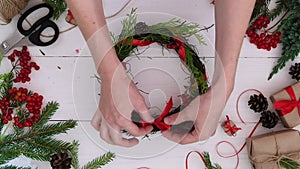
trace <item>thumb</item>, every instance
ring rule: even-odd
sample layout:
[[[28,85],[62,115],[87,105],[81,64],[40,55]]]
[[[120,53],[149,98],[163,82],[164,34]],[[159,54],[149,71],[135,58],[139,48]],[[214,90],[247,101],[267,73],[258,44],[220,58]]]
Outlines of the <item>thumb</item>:
[[[196,119],[192,119],[190,118],[186,115],[184,115],[188,112],[183,111],[178,113],[177,113],[170,116],[164,118],[164,122],[167,124],[172,125],[177,125],[184,122],[189,121],[193,121]]]
[[[147,107],[145,103],[141,104],[139,104],[139,105],[135,107],[136,112],[137,112],[142,120],[146,122],[150,123],[154,122],[154,118],[151,116],[150,112]]]

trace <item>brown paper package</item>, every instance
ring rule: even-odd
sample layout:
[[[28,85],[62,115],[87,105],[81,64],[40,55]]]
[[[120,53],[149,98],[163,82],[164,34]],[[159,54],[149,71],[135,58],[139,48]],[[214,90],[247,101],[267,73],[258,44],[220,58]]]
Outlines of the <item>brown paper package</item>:
[[[247,144],[248,155],[253,169],[285,169],[282,167],[277,165],[277,161],[282,157],[288,157],[299,163],[300,163],[300,136],[299,131],[291,129],[282,131],[251,137],[253,138],[247,138],[246,142]]]
[[[292,112],[289,113],[283,116],[282,116],[280,111],[279,110],[275,110],[277,111],[280,118],[284,126],[288,128],[292,128],[300,124],[300,117],[298,113],[298,109],[299,108],[295,107]],[[270,97],[271,101],[274,102],[282,100],[291,100],[291,99],[287,92],[286,93],[285,89],[284,89],[274,94]],[[300,96],[300,82],[297,83],[291,86],[293,87],[297,100]]]

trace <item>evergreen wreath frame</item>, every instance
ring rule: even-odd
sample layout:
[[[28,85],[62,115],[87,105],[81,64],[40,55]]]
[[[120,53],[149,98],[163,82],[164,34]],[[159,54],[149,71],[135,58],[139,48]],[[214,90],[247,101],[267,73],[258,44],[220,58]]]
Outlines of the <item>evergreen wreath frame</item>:
[[[183,104],[171,111],[172,100],[169,101],[165,109],[159,117],[155,117],[155,122],[151,124],[147,123],[143,122],[138,113],[133,111],[131,119],[134,123],[140,127],[144,127],[148,125],[151,125],[155,128],[151,131],[154,133],[161,130],[174,129],[173,131],[180,133],[186,133],[194,129],[192,122],[188,122],[175,126],[168,126],[163,122],[163,118],[179,112],[190,103],[189,102],[199,95],[206,93],[208,89],[208,82],[205,66],[198,56],[197,51],[194,45],[188,43],[188,39],[192,36],[196,37],[200,45],[206,45],[203,36],[199,34],[200,31],[207,30],[213,26],[201,28],[198,24],[190,23],[175,18],[168,21],[149,26],[144,22],[137,22],[136,8],[131,11],[122,22],[122,30],[119,36],[115,36],[112,32],[111,35],[114,43],[117,56],[121,62],[132,54],[134,50],[141,46],[147,46],[153,43],[159,44],[164,49],[174,49],[179,56],[181,61],[191,73],[192,78],[190,78],[191,84],[184,95]]]

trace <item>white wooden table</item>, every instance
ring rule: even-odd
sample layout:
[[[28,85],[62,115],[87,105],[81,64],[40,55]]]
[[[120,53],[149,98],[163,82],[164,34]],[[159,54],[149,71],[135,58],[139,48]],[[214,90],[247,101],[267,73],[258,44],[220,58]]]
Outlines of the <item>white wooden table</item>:
[[[60,120],[74,119],[79,121],[79,126],[65,135],[58,137],[65,140],[80,140],[79,156],[81,165],[110,150],[118,155],[112,163],[102,168],[109,169],[135,169],[139,167],[148,167],[152,169],[184,169],[185,156],[188,152],[193,150],[210,152],[212,161],[219,164],[225,169],[233,169],[236,162],[236,157],[224,159],[218,156],[216,152],[216,144],[222,140],[231,141],[238,149],[242,145],[255,124],[259,119],[259,115],[251,112],[247,106],[248,97],[251,93],[242,96],[239,106],[241,115],[247,124],[242,124],[238,118],[235,108],[237,98],[242,91],[252,88],[262,91],[267,97],[286,86],[295,83],[288,74],[289,64],[270,81],[266,80],[281,52],[281,46],[269,52],[257,49],[245,39],[241,53],[237,72],[235,88],[221,117],[219,125],[215,135],[204,144],[196,143],[188,145],[176,145],[168,141],[158,134],[151,136],[151,140],[143,139],[140,145],[131,149],[110,146],[101,141],[98,133],[91,127],[90,122],[98,102],[99,85],[94,78],[95,70],[91,57],[86,50],[85,43],[79,29],[75,28],[71,31],[60,35],[59,39],[54,45],[47,47],[28,47],[34,59],[40,66],[41,70],[32,74],[32,82],[28,85],[32,90],[37,91],[45,96],[45,100],[50,101],[54,100],[60,102],[60,108],[54,116],[53,121]],[[161,49],[154,46],[141,55],[141,61],[133,56],[130,62],[135,80],[139,81],[140,87],[151,95],[145,95],[147,102],[161,107],[171,94],[175,97],[182,87],[170,82],[178,79],[182,81],[186,76],[180,68],[179,60],[175,54],[167,52],[162,56]],[[204,26],[208,26],[214,23],[214,6],[209,4],[209,0],[204,1],[194,0],[185,1],[179,0],[153,0],[145,1],[133,0],[120,14],[108,21],[112,30],[120,30],[120,20],[135,6],[141,14],[140,20],[149,22],[149,24],[167,20],[175,16]],[[198,48],[200,57],[205,57],[205,64],[210,78],[213,71],[214,55],[214,28],[203,34],[210,45]],[[221,123],[225,120],[225,115],[229,115],[232,120],[241,128],[236,137],[230,137],[226,135],[221,127]],[[0,26],[0,42],[11,36],[16,29],[16,17],[8,26]],[[119,10],[126,1],[121,0],[105,1],[107,15]],[[248,159],[246,148],[239,154],[240,162],[239,169],[251,169]],[[195,155],[190,160],[190,169],[204,168],[203,162]],[[221,145],[219,150],[227,156],[235,152],[229,145]],[[282,125],[278,124],[276,128],[270,130],[259,127],[254,135],[283,129]],[[66,14],[56,21],[62,31],[71,26],[63,20]],[[8,62],[5,58],[1,66],[1,71],[8,70]],[[41,168],[50,168],[49,164],[34,162]],[[31,5],[38,2],[32,0]],[[40,49],[44,52],[45,56],[41,54]],[[146,78],[145,75],[153,76]]]

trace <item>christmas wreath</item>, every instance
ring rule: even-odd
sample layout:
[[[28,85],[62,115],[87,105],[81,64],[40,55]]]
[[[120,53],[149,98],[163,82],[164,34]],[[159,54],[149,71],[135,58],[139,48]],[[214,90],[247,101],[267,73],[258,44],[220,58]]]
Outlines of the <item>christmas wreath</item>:
[[[208,28],[200,29],[198,24],[192,24],[184,22],[179,19],[172,19],[166,22],[157,24],[150,26],[143,22],[137,22],[136,9],[133,9],[126,19],[122,20],[123,28],[119,36],[112,35],[115,46],[115,48],[118,58],[122,61],[133,53],[133,51],[142,46],[147,46],[153,43],[161,45],[163,49],[174,49],[179,56],[182,63],[188,68],[191,73],[191,84],[183,96],[184,98],[183,104],[171,111],[172,105],[172,100],[171,98],[164,110],[159,117],[154,117],[156,118],[155,122],[151,124],[142,122],[140,116],[135,112],[132,113],[132,119],[138,126],[143,127],[150,125],[154,126],[154,131],[166,130],[171,127],[163,122],[163,118],[170,115],[178,112],[188,104],[195,97],[206,92],[208,88],[206,72],[204,64],[201,61],[198,56],[194,46],[188,43],[188,38],[195,35],[200,45],[206,45],[203,39],[205,39],[199,33],[200,31],[210,29]],[[192,124],[187,131],[182,131],[185,132],[190,131]]]

